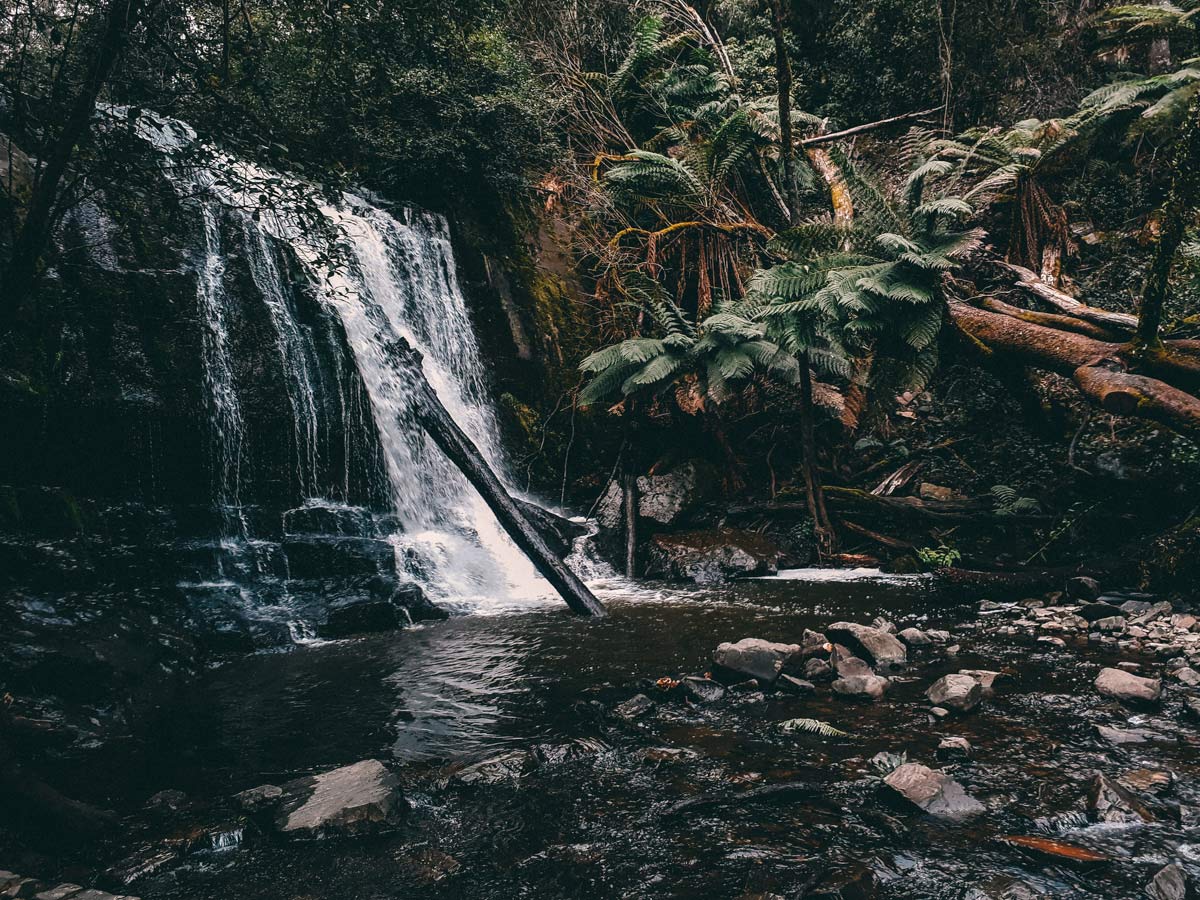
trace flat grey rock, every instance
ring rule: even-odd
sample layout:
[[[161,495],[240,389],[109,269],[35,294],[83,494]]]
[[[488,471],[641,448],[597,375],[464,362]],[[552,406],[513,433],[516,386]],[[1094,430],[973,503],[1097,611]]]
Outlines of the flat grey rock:
[[[378,760],[366,760],[361,762],[317,775],[298,779],[283,786],[283,795],[276,823],[279,831],[293,837],[314,837],[331,833],[365,833],[398,823],[405,815],[408,805],[399,788],[397,778]]]

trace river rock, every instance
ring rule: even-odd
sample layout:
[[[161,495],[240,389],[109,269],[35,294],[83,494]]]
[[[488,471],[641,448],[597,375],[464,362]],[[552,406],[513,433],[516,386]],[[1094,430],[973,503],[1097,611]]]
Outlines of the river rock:
[[[616,706],[613,711],[615,715],[628,721],[634,721],[643,717],[654,709],[655,704],[650,698],[643,694],[638,694]]]
[[[746,638],[734,643],[725,642],[719,645],[713,655],[713,663],[720,668],[738,675],[755,678],[768,685],[775,682],[787,661],[801,650],[799,645],[777,643],[755,638]]]
[[[806,678],[810,680],[821,680],[828,677],[832,674],[832,668],[827,660],[816,658],[811,658],[805,664],[804,673]]]
[[[896,667],[905,665],[907,661],[907,651],[904,644],[893,635],[880,629],[848,622],[838,622],[826,628],[826,634],[832,642],[845,644],[873,665],[879,667]]]
[[[67,900],[78,895],[84,890],[82,886],[71,883],[64,883],[40,892],[34,895],[34,900]]]
[[[1145,743],[1155,737],[1155,733],[1145,729],[1124,729],[1097,724],[1096,729],[1098,735],[1108,743],[1118,746],[1128,744],[1136,744]]]
[[[1130,791],[1101,773],[1096,773],[1089,784],[1087,799],[1088,816],[1092,821],[1113,823],[1150,822],[1154,821],[1153,815]]]
[[[312,776],[301,778],[284,785],[276,824],[279,831],[291,837],[311,838],[335,833],[348,834],[366,833],[399,823],[407,811],[408,805],[399,788],[397,778],[378,760],[366,760],[355,764]]]
[[[1094,681],[1095,688],[1104,696],[1123,701],[1149,703],[1158,701],[1161,695],[1161,680],[1143,677],[1115,668],[1103,668]]]
[[[283,789],[275,785],[265,784],[260,786],[246,790],[234,795],[235,802],[247,813],[256,813],[268,809],[272,809],[279,805],[283,798]]]
[[[799,679],[785,673],[779,676],[776,686],[779,691],[792,694],[801,695],[810,694],[816,691],[815,685],[810,681]]]
[[[972,678],[980,684],[983,699],[988,699],[995,695],[995,682],[999,679],[1003,677],[1003,673],[991,670],[967,669],[962,669],[958,674],[964,675]]]
[[[1156,873],[1151,881],[1145,886],[1145,894],[1153,900],[1188,900],[1189,894],[1189,889],[1187,876],[1179,865],[1173,863],[1165,866]]]
[[[916,807],[936,817],[951,820],[959,820],[983,813],[985,809],[982,803],[970,796],[957,781],[944,774],[918,763],[906,763],[893,770],[884,780],[884,784],[896,795]]]
[[[1077,615],[1089,622],[1093,622],[1115,616],[1125,617],[1127,613],[1121,608],[1102,601],[1097,601],[1083,604],[1077,611]]]
[[[864,660],[856,656],[836,654],[833,660],[833,668],[837,675],[844,678],[871,675],[875,674],[871,666]]]
[[[718,701],[724,697],[726,690],[723,686],[711,679],[697,676],[689,676],[682,679],[680,685],[682,690],[687,697],[695,702],[704,703],[709,703]]]
[[[767,538],[757,533],[728,528],[672,534],[657,534],[650,541],[646,571],[647,577],[661,577],[678,580],[690,580],[698,584],[722,583],[736,578],[774,574],[784,553]]]
[[[1178,680],[1185,685],[1193,687],[1200,686],[1200,673],[1189,667],[1182,667],[1173,673]]]
[[[876,702],[882,699],[890,684],[889,679],[873,674],[838,677],[832,684],[832,690],[840,696],[850,699],[864,699]]]
[[[814,657],[829,654],[831,647],[831,643],[825,634],[805,629],[802,634],[800,657],[806,660]]]
[[[1122,784],[1132,790],[1157,795],[1161,795],[1169,793],[1174,783],[1174,775],[1169,771],[1144,768],[1137,768],[1122,774],[1119,779]]]
[[[1066,594],[1073,600],[1088,602],[1095,601],[1101,594],[1100,584],[1096,579],[1086,576],[1075,576],[1066,581]]]
[[[971,744],[966,738],[959,736],[952,736],[941,740],[936,752],[939,759],[949,759],[970,757],[972,750]]]
[[[970,712],[979,706],[982,700],[983,692],[979,682],[969,675],[951,674],[942,677],[927,690],[926,696],[934,706],[939,706],[963,713]]]
[[[898,632],[897,636],[908,648],[928,646],[933,643],[931,639],[924,631],[914,627],[909,627]]]
[[[453,774],[453,780],[463,785],[492,785],[518,782],[534,762],[534,757],[530,752],[523,750],[514,750],[492,756],[463,768]]]

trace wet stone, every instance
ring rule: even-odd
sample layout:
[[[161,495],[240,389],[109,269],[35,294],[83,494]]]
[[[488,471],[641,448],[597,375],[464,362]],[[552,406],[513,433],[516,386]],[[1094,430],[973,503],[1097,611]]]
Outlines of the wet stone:
[[[1126,702],[1145,703],[1156,702],[1161,694],[1161,680],[1146,678],[1115,668],[1106,668],[1101,670],[1094,682],[1096,689],[1104,696]]]
[[[1183,713],[1184,717],[1189,719],[1194,722],[1200,723],[1200,698],[1188,698],[1184,700],[1183,709]]]
[[[933,705],[962,713],[970,712],[979,706],[982,700],[982,689],[979,682],[969,675],[956,674],[944,676],[934,683],[926,692],[926,696]]]
[[[283,786],[280,814],[275,821],[280,832],[293,837],[315,837],[331,833],[363,833],[399,823],[409,807],[400,791],[396,777],[378,760],[366,760],[355,764],[312,776],[298,779]]]
[[[826,634],[831,641],[844,644],[873,665],[879,667],[898,667],[907,664],[907,651],[904,644],[893,635],[883,630],[848,622],[839,622],[827,627]]]
[[[983,804],[969,795],[958,782],[944,774],[917,763],[906,763],[893,771],[884,780],[884,784],[900,798],[927,813],[948,820],[960,820],[986,812]]]
[[[973,669],[962,669],[958,674],[970,677],[979,683],[982,693],[982,697],[985,699],[991,698],[995,692],[994,683],[1004,675],[1000,672],[991,670]]]
[[[1119,607],[1103,602],[1084,603],[1077,611],[1077,615],[1089,622],[1095,622],[1099,620],[1110,618],[1114,616],[1124,618],[1127,613]]]
[[[779,675],[788,659],[802,650],[799,645],[777,643],[755,638],[747,638],[734,643],[727,642],[719,645],[713,655],[713,661],[719,667],[739,675],[756,678],[767,684],[773,684]]]
[[[1186,900],[1189,896],[1189,889],[1187,876],[1179,865],[1173,863],[1163,867],[1157,872],[1145,889],[1145,894],[1153,900]]]
[[[804,672],[805,677],[810,680],[822,680],[832,675],[832,668],[826,660],[813,658],[807,661],[805,665]]]
[[[902,629],[896,636],[906,645],[910,648],[928,646],[933,642],[924,631],[913,627]]]
[[[967,739],[959,736],[942,738],[937,749],[937,756],[941,759],[949,759],[970,757],[972,750],[971,745]]]
[[[890,684],[887,678],[872,674],[840,677],[833,682],[832,688],[835,693],[844,698],[868,700],[872,702],[877,702],[882,699]]]
[[[283,789],[275,785],[266,784],[240,792],[234,796],[234,800],[245,812],[254,813],[273,808],[279,804],[283,796]]]
[[[83,887],[79,885],[71,883],[65,883],[33,895],[36,900],[67,900],[77,895],[83,891]]]
[[[653,710],[655,704],[650,698],[643,694],[638,694],[614,708],[614,714],[623,719],[633,721],[641,718]]]
[[[517,782],[523,777],[533,761],[530,753],[522,750],[514,750],[491,757],[463,768],[454,774],[453,779],[460,784],[469,785],[491,785]]]
[[[1086,576],[1076,576],[1067,580],[1066,587],[1067,596],[1073,600],[1084,601],[1095,601],[1101,594],[1100,583],[1096,579]]]
[[[1189,667],[1184,667],[1177,670],[1173,673],[1175,678],[1185,685],[1192,687],[1200,686],[1200,673]]]
[[[834,669],[840,678],[849,678],[875,674],[871,666],[864,660],[855,656],[840,656],[834,660]]]
[[[1113,823],[1148,822],[1154,821],[1154,816],[1130,791],[1101,773],[1096,773],[1089,784],[1087,800],[1088,815],[1091,821]]]
[[[786,693],[798,695],[810,694],[815,692],[815,686],[812,682],[796,678],[786,674],[782,674],[778,680],[776,686],[779,691]]]
[[[168,789],[159,792],[150,797],[146,804],[148,810],[161,813],[173,813],[181,810],[188,805],[189,801],[188,795],[183,791],[172,789]]]
[[[1111,744],[1118,746],[1128,744],[1138,744],[1145,743],[1155,736],[1153,732],[1143,729],[1123,729],[1109,726],[1097,725],[1096,730],[1098,735],[1104,740]]]
[[[691,700],[700,703],[712,703],[720,700],[725,696],[726,690],[723,686],[710,679],[696,676],[687,676],[680,682],[684,694]]]
[[[1138,768],[1122,774],[1119,779],[1122,784],[1132,790],[1161,796],[1170,792],[1174,782],[1174,775],[1169,771],[1144,768]]]

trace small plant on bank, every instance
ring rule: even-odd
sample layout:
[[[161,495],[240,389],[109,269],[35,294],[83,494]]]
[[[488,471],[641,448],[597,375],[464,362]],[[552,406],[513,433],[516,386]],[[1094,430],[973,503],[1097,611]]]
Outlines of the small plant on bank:
[[[941,544],[936,547],[927,547],[915,549],[916,555],[920,562],[931,568],[947,568],[952,567],[962,559],[962,554],[956,549],[945,544]]]

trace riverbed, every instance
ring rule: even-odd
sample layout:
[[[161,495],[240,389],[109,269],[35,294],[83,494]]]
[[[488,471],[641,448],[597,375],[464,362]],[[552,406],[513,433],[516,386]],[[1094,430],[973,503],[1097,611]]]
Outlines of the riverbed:
[[[106,789],[116,807],[135,810],[141,799],[164,789],[182,790],[194,802],[171,824],[134,811],[122,853],[156,845],[181,828],[193,831],[189,853],[122,889],[145,898],[265,898],[737,897],[748,895],[926,898],[1135,897],[1161,866],[1174,862],[1200,877],[1200,736],[1180,711],[1184,692],[1170,686],[1160,707],[1137,711],[1098,695],[1091,684],[1101,666],[1131,659],[1078,638],[1065,647],[993,634],[972,606],[955,605],[920,578],[855,577],[815,581],[802,573],[702,590],[611,582],[597,586],[612,614],[598,623],[577,619],[555,605],[454,618],[390,634],[308,645],[229,660],[209,670],[188,705],[136,766],[108,768]],[[789,642],[840,619],[870,624],[877,616],[903,628],[948,629],[952,641],[915,650],[881,703],[857,703],[832,695],[826,682],[809,696],[731,690],[712,704],[689,701],[665,681],[710,671],[716,644],[748,637]],[[287,844],[230,809],[233,792],[370,758],[395,767],[412,808],[404,826],[385,835]],[[903,758],[945,771],[987,808],[968,822],[948,823],[898,805],[881,785],[881,776]],[[1154,815],[1151,823],[1117,824],[1089,822],[1083,797],[1095,772],[1116,780],[1139,768],[1170,773],[1170,787],[1141,797]],[[964,669],[1001,670],[994,696],[969,715],[934,718],[924,692],[937,677]],[[1110,861],[1081,869],[1004,843],[1007,834],[1054,839],[1093,851]],[[1097,734],[1097,725],[1144,729],[1154,738],[1116,747]],[[846,733],[836,737],[784,731],[780,722],[811,717]],[[639,693],[655,703],[641,718],[622,718],[617,707]],[[947,757],[938,747],[947,736],[967,739],[970,755]],[[1147,675],[1162,661],[1141,659]]]

